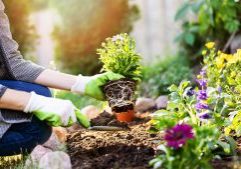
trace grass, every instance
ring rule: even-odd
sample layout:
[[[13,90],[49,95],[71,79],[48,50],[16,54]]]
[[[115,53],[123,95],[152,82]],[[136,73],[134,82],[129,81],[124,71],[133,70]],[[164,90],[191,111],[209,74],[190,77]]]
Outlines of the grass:
[[[7,169],[23,169],[24,167],[24,161],[25,161],[22,155],[15,155],[17,156],[1,157],[0,158],[0,168]]]

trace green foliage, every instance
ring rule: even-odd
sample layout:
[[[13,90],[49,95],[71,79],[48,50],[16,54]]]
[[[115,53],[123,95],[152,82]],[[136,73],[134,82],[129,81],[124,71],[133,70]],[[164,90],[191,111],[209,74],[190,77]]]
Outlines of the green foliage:
[[[101,102],[87,96],[82,96],[74,94],[70,92],[62,91],[56,91],[55,96],[57,98],[63,99],[65,100],[69,100],[79,109],[81,109],[89,105],[93,105],[101,108],[103,106],[103,102]]]
[[[151,97],[156,97],[164,94],[168,94],[169,92],[167,88],[173,84],[177,85],[183,80],[190,80],[192,77],[192,71],[189,67],[189,63],[187,59],[184,57],[180,56],[176,56],[174,57],[167,57],[163,60],[161,60],[152,65],[144,67],[143,72],[143,81],[141,85],[141,91],[142,95],[145,95]]]
[[[162,151],[163,153],[159,155],[154,159],[150,161],[150,165],[155,169],[161,169],[159,168],[168,169],[192,169],[197,168],[206,169],[210,169],[212,168],[210,164],[209,163],[214,157],[213,150],[215,150],[218,144],[217,141],[220,136],[220,133],[218,129],[213,126],[204,126],[200,127],[196,127],[193,129],[195,134],[195,135],[194,139],[190,139],[182,148],[177,150],[169,147],[165,145],[164,144],[159,146],[158,149]]]
[[[176,124],[182,119],[184,118],[185,114],[186,113],[176,113],[171,111],[163,110],[158,110],[158,111],[154,113],[152,118],[151,123],[155,128],[151,128],[151,131],[161,131],[174,126]]]
[[[159,146],[159,150],[163,152],[150,162],[150,165],[157,169],[162,168],[166,169],[179,168],[181,169],[184,168],[190,169],[195,168],[205,168],[203,169],[212,168],[210,162],[213,158],[224,154],[226,155],[235,154],[236,142],[230,137],[226,137],[220,132],[225,124],[225,119],[221,115],[226,108],[224,101],[226,95],[220,95],[216,89],[212,88],[208,88],[207,91],[209,97],[207,102],[210,106],[209,112],[214,116],[210,119],[202,119],[198,116],[201,112],[197,110],[195,106],[198,101],[196,93],[198,92],[198,88],[194,88],[190,86],[190,82],[186,81],[182,81],[179,86],[173,85],[169,88],[171,92],[168,103],[167,110],[160,110],[154,113],[152,117],[151,123],[155,129],[150,130],[154,132],[166,130],[171,128],[177,124],[187,123],[193,127],[193,131],[195,135],[194,139],[190,139],[185,145],[178,149],[174,149],[170,147],[165,143]],[[173,133],[174,138],[178,133]]]
[[[182,31],[180,35],[175,40],[180,43],[183,47],[183,49],[191,59],[194,59],[201,56],[201,50],[202,50],[201,46],[208,41],[213,41],[217,42],[219,48],[223,48],[229,38],[231,34],[236,32],[240,29],[241,17],[240,19],[241,11],[241,6],[239,1],[231,0],[186,0],[186,1],[177,12],[175,19],[182,22]],[[194,16],[196,17],[190,17],[190,15]]]
[[[236,113],[231,115],[233,116],[230,116],[231,120],[230,118],[231,124],[225,128],[225,134],[228,135],[237,135],[235,136],[240,137],[241,135],[241,111],[237,112],[234,112]]]
[[[212,48],[207,49],[203,52],[204,56],[204,64],[206,68],[208,77],[209,85],[214,87],[222,89],[222,93],[221,96],[225,96],[221,104],[223,108],[218,111],[226,118],[224,126],[226,135],[237,136],[241,136],[240,115],[241,105],[240,107],[241,101],[241,92],[240,88],[241,84],[241,62],[240,58],[241,54],[241,50],[239,50],[234,54],[226,54],[222,52],[217,52],[213,46]],[[220,98],[216,96],[212,98],[214,99]]]
[[[102,71],[106,72],[110,71],[124,76],[127,78],[139,81],[141,77],[141,68],[140,59],[141,59],[140,55],[136,53],[136,48],[134,39],[132,38],[127,34],[121,34],[115,36],[111,38],[107,38],[105,42],[103,43],[102,44],[102,48],[98,49],[97,51],[100,56],[100,59],[103,64],[103,66]]]
[[[57,9],[58,12],[61,18],[61,24],[57,26],[54,35],[57,44],[56,49],[56,59],[58,67],[63,71],[75,74],[80,74],[78,73],[89,75],[93,74],[98,73],[101,68],[101,65],[99,61],[96,53],[96,49],[100,47],[101,43],[108,37],[124,32],[130,32],[132,29],[132,25],[134,21],[138,19],[139,15],[139,11],[137,7],[129,5],[128,0],[117,0],[113,1],[107,0],[55,0],[51,3],[53,8]]]
[[[6,8],[6,12],[9,18],[11,26],[11,31],[13,35],[13,37],[19,44],[19,49],[21,52],[24,58],[34,60],[34,57],[30,55],[32,54],[31,53],[34,49],[35,41],[37,37],[36,32],[34,27],[29,21],[29,14],[30,16],[32,10],[29,2],[25,0],[24,1],[14,0],[6,0],[8,1],[4,1],[4,3]]]
[[[162,110],[155,112],[151,121],[153,126],[156,130],[151,131],[159,131],[166,130],[164,138],[166,142],[159,147],[162,153],[149,163],[155,168],[164,168],[168,169],[175,168],[212,168],[209,163],[214,157],[220,157],[220,155],[236,155],[237,142],[233,138],[233,136],[241,136],[241,125],[240,100],[237,99],[240,94],[237,88],[239,88],[239,79],[240,67],[241,50],[238,50],[234,55],[217,52],[215,48],[214,49],[215,43],[210,42],[205,45],[206,49],[202,52],[204,56],[204,64],[200,73],[197,77],[197,81],[198,87],[192,87],[188,81],[181,82],[179,86],[173,84],[169,89],[171,92],[169,99],[168,105],[166,110]],[[193,128],[194,138],[188,134],[190,130],[190,126]],[[186,125],[186,129],[182,128],[180,124]],[[224,86],[228,86],[228,90]]]

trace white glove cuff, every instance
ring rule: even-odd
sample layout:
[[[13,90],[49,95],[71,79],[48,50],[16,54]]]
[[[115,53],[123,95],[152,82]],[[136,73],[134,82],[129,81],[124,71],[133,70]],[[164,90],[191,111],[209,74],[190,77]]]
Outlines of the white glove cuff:
[[[34,99],[35,101],[35,99],[37,95],[35,92],[31,92],[31,96],[26,106],[23,111],[26,113],[31,113],[32,112],[31,107],[33,106],[31,106]]]
[[[84,94],[86,86],[89,82],[91,79],[91,77],[87,76],[79,75],[76,82],[75,83],[71,88],[71,92],[77,93],[80,94]]]

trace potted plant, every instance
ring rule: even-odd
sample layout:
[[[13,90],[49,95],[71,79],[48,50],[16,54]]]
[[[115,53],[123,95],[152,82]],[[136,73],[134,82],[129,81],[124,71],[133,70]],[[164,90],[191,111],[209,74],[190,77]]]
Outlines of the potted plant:
[[[104,86],[103,85],[103,90],[105,94],[110,106],[112,110],[116,115],[118,120],[127,122],[131,121],[134,117],[134,110],[135,94],[137,83],[140,82],[141,76],[141,65],[140,61],[141,59],[140,55],[136,51],[136,45],[134,39],[129,36],[129,35],[125,33],[121,34],[115,36],[111,38],[107,38],[105,42],[101,44],[102,48],[98,49],[97,51],[100,56],[100,60],[103,64],[102,72],[109,71],[123,75],[125,78],[115,81],[111,81]]]

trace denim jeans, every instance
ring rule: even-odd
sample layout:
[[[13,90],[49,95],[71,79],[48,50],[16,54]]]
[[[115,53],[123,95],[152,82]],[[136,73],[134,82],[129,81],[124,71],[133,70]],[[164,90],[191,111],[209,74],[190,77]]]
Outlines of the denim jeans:
[[[42,144],[47,141],[50,136],[52,132],[52,128],[44,122],[41,121],[34,116],[33,117],[31,121],[32,122],[17,123],[12,125],[0,140],[0,156],[8,156],[15,155],[23,153],[31,153],[31,152],[37,145]],[[0,80],[0,84],[6,86],[11,89],[14,89],[29,92],[33,91],[38,94],[41,95],[48,97],[51,97],[51,93],[49,89],[43,86],[35,84],[19,81],[14,81]]]

